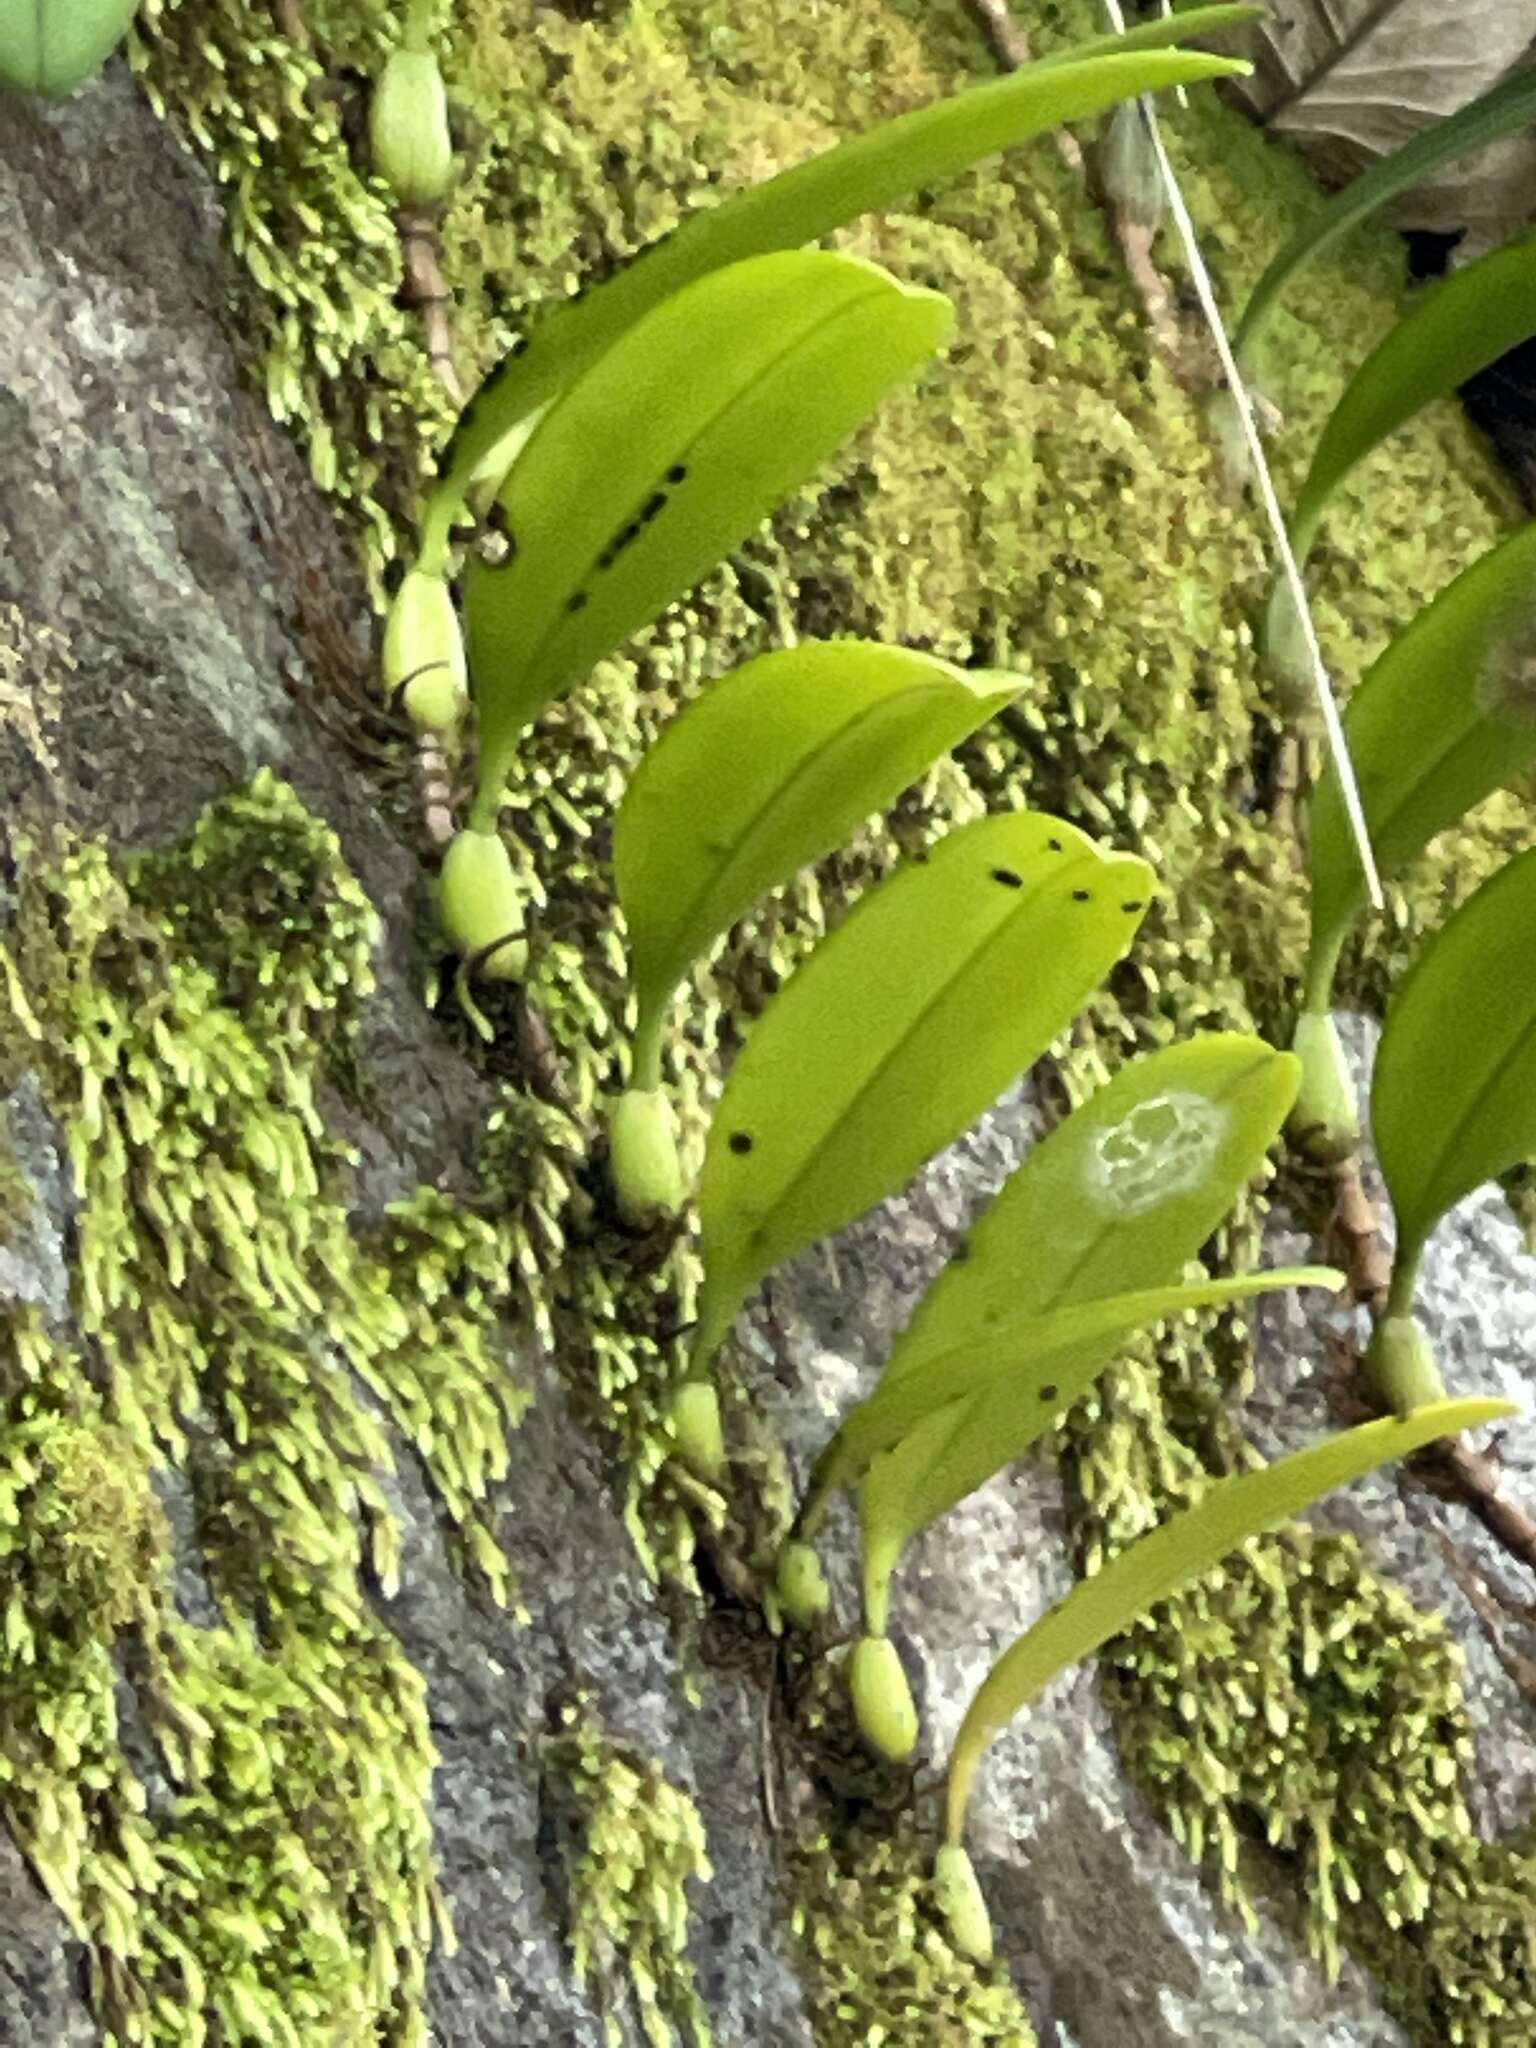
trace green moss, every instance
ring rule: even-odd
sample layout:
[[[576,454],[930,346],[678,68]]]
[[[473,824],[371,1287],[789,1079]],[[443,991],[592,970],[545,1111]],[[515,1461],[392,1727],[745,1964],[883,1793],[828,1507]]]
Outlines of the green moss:
[[[582,1699],[567,1704],[546,1752],[546,1769],[556,1782],[569,1836],[570,1949],[578,1979],[596,1989],[604,2014],[606,2039],[616,2048],[627,2038],[622,2013],[631,2006],[645,2038],[655,2048],[672,2048],[681,2039],[708,2048],[713,2037],[687,1954],[691,1912],[690,1887],[712,1878],[702,1823],[692,1798],[668,1781],[661,1767],[605,1734]]]
[[[929,1896],[932,1846],[908,1820],[888,1832],[823,1835],[800,1842],[792,1854],[790,1875],[795,1897],[794,1930],[805,1954],[809,2007],[815,2038],[822,2048],[850,2048],[850,2044],[933,2044],[933,2048],[1035,2048],[1036,2037],[1018,1994],[1001,1967],[982,1967],[950,1948]]]
[[[6,1104],[0,1100],[0,1242],[26,1219],[33,1206],[34,1196],[30,1180],[16,1155],[9,1131]]]
[[[659,1420],[698,1275],[688,1236],[636,1242],[611,1223],[591,1151],[602,1101],[624,1082],[625,962],[601,827],[657,725],[709,677],[795,631],[874,633],[1023,673],[1014,719],[971,743],[851,848],[777,896],[696,975],[667,1052],[693,1139],[738,1031],[850,896],[898,854],[963,817],[1028,798],[1149,855],[1165,893],[1060,1072],[1074,1095],[1133,1051],[1209,1025],[1285,1027],[1305,922],[1293,858],[1266,818],[1265,771],[1279,727],[1253,652],[1268,550],[1249,509],[1229,502],[1205,422],[1154,355],[1112,238],[1046,142],[850,232],[846,244],[953,293],[963,314],[957,346],[726,566],[540,723],[512,778],[506,823],[536,904],[528,993],[550,1036],[554,1087],[516,1053],[515,1011],[498,1012],[506,1095],[485,1159],[519,1303],[622,1458],[632,1528],[658,1573],[686,1577],[696,1521],[720,1522],[724,1503],[679,1495]],[[1128,1758],[1171,1823],[1239,1895],[1243,1842],[1272,1836],[1302,1883],[1311,1938],[1325,1955],[1346,1940],[1374,1959],[1422,2041],[1512,2042],[1533,2032],[1521,1891],[1525,1851],[1479,1841],[1463,1809],[1465,1710],[1452,1649],[1347,1543],[1286,1534],[1119,1646],[1111,1686]],[[696,204],[986,68],[960,0],[632,6],[583,23],[529,0],[457,0],[444,53],[467,159],[441,228],[461,362],[482,369],[541,304],[610,269]],[[306,9],[315,42],[299,56],[245,0],[215,11],[151,4],[140,59],[152,90],[225,179],[234,239],[254,282],[259,366],[375,564],[397,549],[425,452],[443,426],[411,323],[389,304],[400,270],[383,201],[352,155],[356,107],[326,97],[324,74],[373,61],[383,18],[373,0],[329,0]],[[1341,490],[1315,564],[1320,625],[1347,689],[1418,594],[1439,587],[1501,530],[1511,499],[1448,404],[1396,437]],[[1243,1454],[1230,1406],[1250,1366],[1248,1327],[1231,1316],[1129,1360],[1075,1419],[1064,1448],[1083,1507],[1081,1550],[1118,1546]],[[1401,295],[1393,243],[1366,234],[1301,282],[1274,326],[1265,382],[1285,421],[1274,454],[1289,488],[1348,368],[1391,320]],[[1213,267],[1232,304],[1315,194],[1291,160],[1202,92],[1168,124]],[[800,1879],[870,1945],[821,1964],[823,2038],[835,2041],[883,1956],[878,1930],[916,1922],[916,1857],[896,1846],[813,1854]],[[1438,844],[1345,965],[1344,992],[1374,1003],[1428,918],[1489,870],[1519,822],[1503,798]],[[144,1271],[132,1215],[106,1175],[83,1284]],[[200,1044],[210,989],[154,942],[158,997],[180,1038]],[[214,1515],[255,1513],[241,1549],[287,1518],[241,1455]],[[321,1571],[322,1533],[353,1506],[322,1484],[284,1586]],[[1087,0],[1032,11],[1041,47],[1100,27]],[[912,1966],[902,1994],[953,2019],[951,1992]],[[68,1103],[104,1085],[91,1057],[72,1084],[57,1054],[53,1088]],[[1264,1209],[1257,1196],[1217,1250],[1251,1250]],[[158,1407],[202,1378],[192,1340]],[[999,2008],[995,2039],[1026,2039],[1016,2008]],[[268,1442],[293,1440],[282,1411],[261,1416]],[[229,1046],[229,1071],[255,1087],[246,1049]],[[305,1409],[329,1399],[321,1361]],[[283,1236],[285,1275],[307,1251]],[[898,1947],[900,1975],[928,1937]]]
[[[326,70],[343,55],[371,69],[379,62],[393,10],[378,5],[301,9],[315,20],[311,47],[297,49],[279,32],[271,7],[245,0],[210,9],[179,0],[147,0],[130,47],[131,58],[156,106],[226,187],[231,242],[251,285],[243,304],[255,368],[275,415],[294,430],[317,482],[349,509],[374,581],[398,551],[398,532],[431,461],[431,441],[447,420],[446,400],[435,383],[414,318],[395,303],[404,277],[400,245],[384,188],[348,139],[362,124]],[[332,48],[319,32],[334,19],[346,24],[345,41]]]
[[[392,1585],[400,1534],[384,1488],[394,1458],[380,1412],[414,1448],[470,1561],[500,1597],[508,1591],[491,1499],[524,1396],[509,1381],[498,1335],[509,1248],[500,1227],[425,1189],[357,1232],[347,1211],[348,1153],[327,1132],[316,1091],[370,990],[377,919],[328,830],[265,772],[244,791],[207,807],[182,846],[112,865],[99,845],[23,844],[18,913],[1,960],[49,1107],[65,1129],[78,1206],[73,1310],[82,1350],[58,1348],[31,1318],[15,1320],[0,1376],[0,1548],[20,1546],[0,1643],[0,1804],[91,1956],[94,2005],[110,2039],[127,2043],[254,2038],[308,2045],[345,2017],[372,2040],[423,2042],[421,1996],[437,1912],[427,1803],[434,1758],[422,1681],[369,1607],[365,1571]],[[182,1618],[153,1472],[174,1465],[191,1491],[201,1571],[222,1618],[203,1628]],[[122,1729],[116,1656],[132,1648],[128,1669],[164,1785],[141,1779]]]

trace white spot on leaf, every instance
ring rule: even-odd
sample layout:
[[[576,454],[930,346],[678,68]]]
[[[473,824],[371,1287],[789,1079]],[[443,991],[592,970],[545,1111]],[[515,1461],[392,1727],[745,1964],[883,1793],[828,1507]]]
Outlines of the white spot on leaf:
[[[1168,1196],[1184,1192],[1198,1183],[1215,1155],[1227,1123],[1226,1113],[1203,1096],[1176,1091],[1149,1098],[1135,1107],[1123,1120],[1098,1134],[1090,1165],[1091,1187],[1104,1206],[1122,1214],[1137,1214]]]

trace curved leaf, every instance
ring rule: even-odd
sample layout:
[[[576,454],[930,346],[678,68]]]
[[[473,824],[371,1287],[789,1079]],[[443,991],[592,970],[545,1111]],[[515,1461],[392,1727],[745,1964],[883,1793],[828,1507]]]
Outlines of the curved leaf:
[[[688,969],[759,897],[826,853],[1016,695],[1022,679],[968,673],[927,654],[852,639],[805,643],[749,661],[707,691],[668,726],[630,781],[616,819],[614,871],[634,958],[637,1086],[656,1086],[656,1042],[667,1004]]]
[[[1335,1488],[1443,1436],[1451,1436],[1516,1412],[1512,1403],[1495,1399],[1464,1399],[1421,1408],[1406,1417],[1363,1424],[1257,1470],[1215,1482],[1200,1501],[1132,1544],[1094,1576],[1082,1582],[999,1657],[973,1699],[952,1748],[947,1797],[947,1834],[951,1842],[961,1839],[971,1786],[982,1755],[998,1733],[1060,1673],[1124,1631],[1166,1599],[1196,1581],[1251,1538],[1276,1527]]]
[[[903,1550],[916,1535],[1020,1456],[1092,1386],[1130,1336],[1187,1311],[1224,1306],[1270,1291],[1302,1286],[1342,1287],[1345,1276],[1330,1268],[1291,1268],[1119,1295],[1072,1305],[1034,1319],[1014,1318],[988,1332],[984,1345],[937,1361],[951,1387],[976,1387],[926,1412],[869,1463],[860,1492],[865,1598],[870,1628],[881,1630],[887,1585]],[[936,1382],[912,1377],[891,1390],[891,1398],[850,1432],[850,1456],[862,1463],[875,1436],[899,1425],[902,1409],[916,1409]]]
[[[1244,1034],[1207,1034],[1131,1062],[1031,1150],[936,1279],[892,1349],[874,1393],[851,1412],[819,1461],[806,1513],[833,1487],[857,1476],[864,1461],[853,1448],[863,1415],[889,1401],[899,1383],[921,1381],[929,1410],[945,1404],[961,1390],[951,1375],[952,1364],[991,1344],[1004,1325],[1032,1324],[1065,1306],[1175,1283],[1260,1166],[1294,1102],[1300,1070],[1296,1059]]]
[[[935,1355],[973,1341],[1006,1316],[1039,1316],[1060,1306],[1175,1281],[1226,1215],[1242,1188],[1258,1172],[1294,1101],[1299,1071],[1295,1058],[1248,1034],[1210,1032],[1130,1062],[1033,1148],[965,1238],[964,1254],[945,1266],[889,1355],[884,1382],[923,1371]]]
[[[1291,535],[1298,555],[1304,558],[1315,540],[1328,499],[1352,468],[1434,398],[1444,397],[1536,331],[1536,235],[1529,235],[1474,262],[1436,285],[1425,299],[1404,317],[1354,375],[1324,429],[1294,514]]]
[[[1305,267],[1384,206],[1417,187],[1437,171],[1536,120],[1536,65],[1516,72],[1458,110],[1420,130],[1331,197],[1276,254],[1253,290],[1232,340],[1240,361],[1250,361],[1266,322],[1289,283]],[[1536,12],[1533,8],[1529,33],[1536,36]]]
[[[1101,852],[1082,834],[1052,817],[1025,812],[988,817],[960,829],[871,893],[794,974],[754,1028],[727,1082],[710,1130],[699,1196],[705,1272],[694,1357],[696,1370],[711,1356],[749,1289],[775,1264],[874,1206],[966,1127],[1053,1040],[1132,940],[1154,880],[1144,861]]]
[[[480,719],[481,800],[496,802],[521,732],[547,701],[679,597],[815,470],[891,387],[946,341],[953,309],[941,295],[900,285],[881,269],[846,256],[805,249],[762,257],[710,274],[640,320],[552,405],[509,474],[497,500],[512,549],[505,565],[472,564],[464,582],[470,667]]]
[[[1409,1270],[1439,1217],[1470,1192],[1536,1153],[1536,850],[1520,855],[1480,887],[1427,943],[1388,1011],[1372,1086],[1372,1127],[1399,1225],[1399,1259]]]
[[[476,468],[524,417],[546,403],[642,316],[709,272],[754,256],[803,246],[1065,122],[1086,118],[1146,91],[1245,71],[1240,62],[1164,46],[1255,19],[1262,9],[1243,4],[1209,6],[1085,46],[898,117],[691,216],[611,277],[543,314],[523,342],[494,369],[467,405],[442,460],[443,494],[456,503]]]
[[[968,1492],[1045,1431],[1110,1359],[1126,1324],[1061,1323],[1057,1311],[1111,1298],[1142,1315],[1146,1290],[1174,1285],[1262,1164],[1296,1098],[1299,1063],[1254,1037],[1236,1033],[1204,1035],[1133,1061],[1032,1149],[934,1282],[892,1350],[874,1394],[853,1410],[820,1459],[801,1522],[812,1527],[829,1490],[859,1476],[877,1439],[890,1452],[865,1487],[865,1525],[897,1529],[890,1566],[910,1537],[965,1494],[954,1494],[920,1514],[884,1515],[879,1497],[898,1501],[892,1460],[922,1466],[922,1455],[904,1429],[942,1443],[962,1420],[954,1401],[1003,1359],[1005,1382],[966,1405],[966,1430],[978,1447],[1015,1429],[1015,1409],[1026,1428],[964,1489]],[[863,1434],[884,1409],[887,1419],[875,1440]],[[926,1422],[942,1408],[949,1419],[935,1434]],[[891,1407],[915,1396],[903,1419]]]
[[[1379,865],[1384,874],[1404,868],[1440,833],[1536,757],[1536,526],[1535,522],[1519,530],[1464,571],[1388,645],[1351,698],[1344,724]],[[1330,766],[1321,778],[1312,801],[1309,829],[1311,904],[1307,1005],[1325,1008],[1339,949],[1365,898],[1338,779]]]
[[[1317,1267],[1167,1284],[1069,1302],[1040,1313],[1005,1314],[968,1333],[957,1331],[952,1345],[929,1352],[921,1367],[879,1384],[874,1394],[851,1411],[839,1433],[841,1476],[860,1471],[940,1410],[949,1413],[958,1402],[995,1402],[1039,1419],[1029,1441],[1073,1405],[1127,1336],[1186,1309],[1219,1306],[1280,1285],[1339,1286],[1342,1277],[1332,1268]]]

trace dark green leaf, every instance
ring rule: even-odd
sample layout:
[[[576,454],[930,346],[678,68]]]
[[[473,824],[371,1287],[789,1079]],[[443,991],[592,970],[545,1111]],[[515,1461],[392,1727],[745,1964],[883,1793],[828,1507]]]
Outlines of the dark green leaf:
[[[495,805],[521,733],[546,702],[679,597],[815,470],[891,388],[945,342],[953,311],[942,295],[903,286],[873,265],[827,252],[804,250],[761,257],[712,273],[637,321],[541,419],[498,500],[514,549],[504,565],[472,564],[464,583],[470,666],[480,719],[480,802]]]
[[[1536,67],[1521,69],[1450,116],[1435,121],[1340,190],[1309,218],[1273,259],[1251,295],[1233,339],[1240,361],[1251,362],[1261,333],[1280,296],[1300,270],[1389,203],[1415,188],[1442,168],[1527,125],[1536,117]]]
[[[630,782],[617,817],[614,869],[635,962],[637,1086],[656,1086],[656,1043],[668,1004],[683,975],[760,896],[833,848],[1016,694],[1020,678],[968,673],[926,654],[854,640],[803,643],[748,663],[711,688],[667,727]]]
[[[1536,757],[1536,526],[1524,527],[1472,565],[1387,646],[1351,699],[1345,723],[1378,864],[1384,874],[1402,869],[1440,833]],[[1312,929],[1308,979],[1308,1007],[1325,1007],[1339,950],[1364,900],[1360,871],[1336,773],[1330,766],[1321,779],[1312,803],[1309,831]]]
[[[1324,429],[1295,512],[1291,533],[1299,557],[1310,552],[1329,498],[1351,469],[1382,441],[1434,399],[1447,395],[1536,331],[1536,235],[1529,235],[1472,263],[1434,286],[1419,304],[1403,318],[1354,375]]]
[[[1438,1218],[1470,1192],[1536,1153],[1536,855],[1535,850],[1518,857],[1484,883],[1430,939],[1388,1010],[1373,1083],[1371,1124],[1399,1226],[1398,1257],[1410,1269]]]
[[[710,1358],[749,1289],[774,1265],[878,1203],[969,1124],[1059,1033],[1135,935],[1153,883],[1149,868],[1135,857],[1102,853],[1083,835],[1049,816],[1021,813],[989,817],[952,833],[931,852],[871,893],[791,978],[754,1029],[731,1074],[711,1127],[700,1191],[705,1277],[694,1358],[696,1370]]]
[[[1082,1582],[1001,1656],[974,1697],[951,1751],[947,1800],[947,1836],[952,1843],[960,1841],[976,1766],[995,1736],[1062,1671],[1101,1647],[1177,1592],[1195,1582],[1251,1538],[1276,1527],[1335,1488],[1443,1436],[1452,1436],[1515,1412],[1512,1402],[1469,1398],[1418,1410],[1408,1417],[1364,1424],[1260,1469],[1216,1482],[1199,1502],[1132,1544],[1094,1576]]]

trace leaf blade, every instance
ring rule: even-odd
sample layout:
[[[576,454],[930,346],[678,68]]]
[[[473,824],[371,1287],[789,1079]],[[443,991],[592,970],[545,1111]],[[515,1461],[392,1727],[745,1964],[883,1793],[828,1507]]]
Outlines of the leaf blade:
[[[898,1443],[912,1429],[958,1399],[995,1404],[999,1412],[1037,1421],[1020,1450],[1074,1404],[1126,1336],[1186,1310],[1225,1305],[1277,1286],[1317,1285],[1337,1289],[1344,1277],[1330,1267],[1304,1267],[1188,1283],[1169,1284],[1067,1304],[1040,1315],[1011,1317],[969,1342],[958,1338],[952,1349],[932,1354],[923,1367],[879,1388],[849,1416],[845,1431],[844,1468],[854,1471]],[[998,1462],[1010,1462],[1020,1451],[1014,1449]]]
[[[1330,497],[1357,463],[1433,399],[1446,396],[1536,331],[1536,235],[1528,235],[1485,256],[1437,284],[1429,296],[1398,323],[1355,373],[1324,429],[1296,507],[1291,531],[1298,556],[1305,558],[1315,539]]]
[[[882,1377],[899,1378],[933,1352],[966,1344],[1005,1316],[1041,1315],[1063,1305],[1173,1282],[1221,1221],[1244,1183],[1258,1171],[1294,1100],[1300,1071],[1293,1057],[1248,1034],[1213,1032],[1132,1061],[1032,1148],[966,1237],[966,1257],[943,1268],[893,1348]]]
[[[1388,1009],[1372,1088],[1372,1121],[1378,1152],[1399,1223],[1399,1260],[1409,1268],[1438,1219],[1464,1196],[1536,1152],[1536,856],[1536,849],[1520,855],[1486,881],[1428,941]]]
[[[925,769],[1017,695],[1018,681],[972,675],[924,653],[849,640],[804,643],[760,656],[715,685],[668,726],[629,782],[615,825],[614,868],[635,964],[637,1066],[644,1066],[667,1004],[691,964],[762,895],[835,847],[865,819],[883,810]]]
[[[969,1360],[1001,1330],[1027,1326],[1037,1343],[1051,1314],[1069,1305],[1175,1283],[1224,1216],[1240,1187],[1258,1170],[1296,1097],[1300,1063],[1246,1033],[1206,1034],[1131,1062],[1035,1146],[966,1236],[963,1255],[948,1262],[895,1342],[874,1392],[845,1419],[817,1466],[813,1499],[859,1474],[864,1457],[856,1442],[869,1417],[911,1376],[928,1378],[933,1391],[905,1413],[910,1424],[957,1391],[942,1378],[949,1360]]]
[[[1242,63],[1164,45],[1257,18],[1260,9],[1241,3],[1196,9],[1172,22],[1149,22],[1121,38],[1096,39],[1081,58],[1074,51],[903,115],[686,218],[671,236],[643,251],[624,269],[585,293],[544,313],[515,355],[504,358],[471,399],[441,462],[442,492],[457,501],[476,468],[525,417],[550,399],[647,312],[710,271],[749,257],[802,246],[1054,127],[1146,92],[1244,72]]]
[[[1536,113],[1536,65],[1515,72],[1455,112],[1440,119],[1385,156],[1328,199],[1273,258],[1250,295],[1232,340],[1239,362],[1250,363],[1265,326],[1288,285],[1298,273],[1370,217],[1444,167],[1525,125]]]
[[[1135,934],[1152,888],[1151,871],[1135,856],[1106,854],[1060,820],[1026,812],[988,817],[951,833],[930,854],[875,889],[799,969],[756,1025],[727,1082],[710,1131],[699,1195],[705,1274],[695,1352],[696,1367],[708,1359],[750,1288],[776,1263],[872,1207],[959,1132],[1052,1041]],[[956,1042],[967,1050],[958,1070],[947,1055]]]
[[[715,271],[638,322],[549,408],[505,480],[498,502],[514,543],[511,560],[497,567],[474,561],[465,578],[466,628],[481,729],[482,793],[499,791],[520,734],[543,704],[686,591],[816,469],[897,380],[915,370],[948,337],[954,312],[942,295],[901,285],[873,265],[822,251],[791,251]],[[600,488],[594,488],[594,459],[605,465]]]
[[[959,1841],[976,1767],[989,1744],[1059,1673],[1124,1632],[1137,1619],[1202,1576],[1249,1539],[1278,1526],[1334,1489],[1441,1436],[1454,1435],[1516,1412],[1513,1402],[1474,1398],[1434,1404],[1403,1417],[1364,1424],[1254,1471],[1217,1481],[1200,1501],[1132,1544],[1100,1572],[1082,1582],[1001,1655],[974,1696],[952,1748],[947,1801],[948,1839]]]
[[[866,1595],[879,1612],[888,1579],[907,1545],[921,1532],[1022,1455],[1087,1392],[1131,1336],[1187,1311],[1225,1306],[1287,1287],[1343,1285],[1344,1276],[1328,1268],[1281,1269],[1106,1298],[1040,1318],[1037,1334],[1021,1326],[1015,1339],[1022,1365],[986,1376],[983,1364],[970,1359],[967,1375],[985,1383],[930,1410],[870,1460],[859,1489]]]
[[[1438,834],[1536,757],[1536,712],[1523,679],[1520,639],[1526,613],[1519,600],[1536,580],[1536,522],[1512,535],[1465,570],[1387,646],[1351,698],[1344,723],[1379,867],[1384,875],[1403,869]],[[1311,887],[1309,997],[1313,1008],[1325,1003],[1336,955],[1365,898],[1337,774],[1328,767],[1311,801],[1308,859]]]

